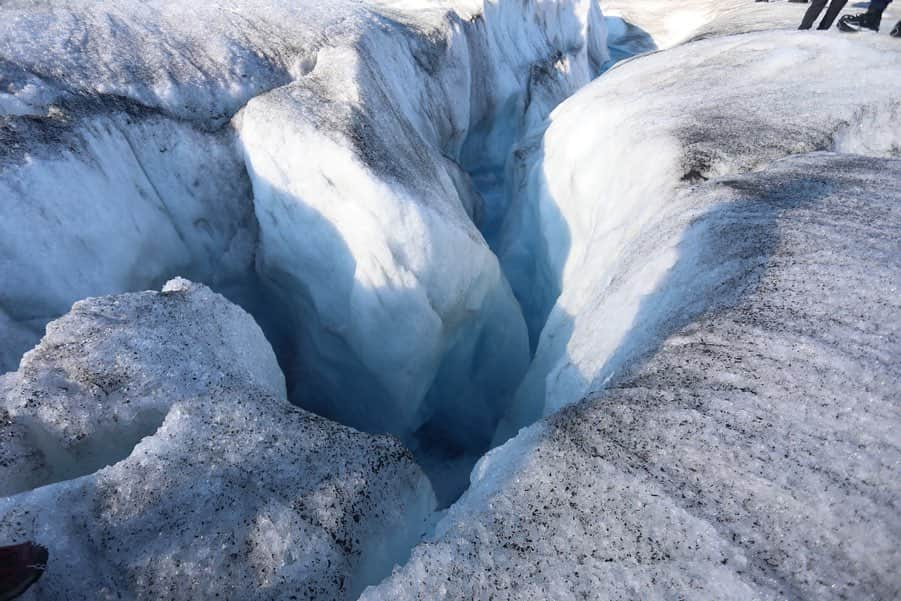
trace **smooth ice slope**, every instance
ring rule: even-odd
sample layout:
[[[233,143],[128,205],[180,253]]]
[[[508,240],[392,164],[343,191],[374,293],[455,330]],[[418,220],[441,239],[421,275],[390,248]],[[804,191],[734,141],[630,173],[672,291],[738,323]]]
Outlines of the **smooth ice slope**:
[[[396,432],[415,447],[422,438],[445,438],[451,455],[484,449],[529,360],[527,335],[519,307],[479,228],[497,229],[510,198],[500,193],[483,197],[467,171],[498,175],[515,141],[540,124],[555,105],[598,73],[608,58],[604,22],[595,0],[398,2],[392,1],[267,2],[247,0],[224,7],[167,2],[4,2],[0,14],[6,26],[0,33],[0,135],[6,143],[0,162],[0,196],[6,216],[0,238],[4,283],[0,306],[12,325],[36,333],[78,297],[158,286],[175,272],[205,281],[251,309],[272,338],[290,378],[292,401],[364,429]]]
[[[64,478],[88,474],[0,500],[0,540],[36,540],[51,549],[49,569],[24,599],[227,599],[355,598],[362,587],[386,572],[418,536],[435,501],[430,486],[408,452],[394,439],[365,435],[297,409],[285,401],[284,381],[271,349],[250,316],[203,286],[175,279],[160,293],[149,292],[93,299],[77,303],[70,313],[50,325],[42,343],[25,357],[21,369],[0,381],[0,480],[5,495]]]
[[[511,212],[500,258],[525,276],[510,280],[517,292],[555,283],[561,292],[543,330],[535,361],[520,389],[508,433],[603,386],[635,357],[652,348],[683,313],[702,309],[700,301],[713,295],[722,278],[719,272],[698,272],[670,282],[666,292],[652,297],[676,261],[684,231],[696,214],[691,196],[683,193],[695,183],[716,176],[758,169],[777,158],[796,153],[835,149],[873,155],[895,154],[901,143],[901,80],[894,76],[901,68],[901,57],[890,38],[850,39],[791,32],[754,34],[698,42],[623,63],[555,110],[544,141],[519,166],[524,194]],[[833,69],[853,69],[861,74],[853,81],[832,77]],[[546,253],[524,254],[531,241]],[[655,309],[642,310],[644,302],[655,302]]]
[[[901,161],[819,152],[783,160],[751,175],[716,179],[685,192],[682,213],[691,225],[682,231],[668,273],[639,304],[639,324],[665,310],[674,327],[655,351],[632,363],[603,392],[538,423],[485,457],[474,471],[472,487],[440,522],[434,537],[415,548],[411,561],[384,583],[367,591],[363,600],[510,599],[860,599],[892,599],[901,585],[898,572],[901,424],[897,404],[899,370],[901,251],[899,244]],[[652,256],[669,252],[654,235],[638,241],[636,251]],[[666,308],[673,289],[684,289],[692,301]],[[640,267],[622,276],[627,280],[643,277]]]

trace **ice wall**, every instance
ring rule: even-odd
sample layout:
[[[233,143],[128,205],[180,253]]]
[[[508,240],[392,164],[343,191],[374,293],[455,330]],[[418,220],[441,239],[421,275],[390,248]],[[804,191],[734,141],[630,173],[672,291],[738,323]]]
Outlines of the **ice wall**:
[[[377,18],[352,47],[319,50],[313,69],[294,83],[253,99],[235,120],[250,171],[261,234],[259,272],[281,294],[296,301],[299,375],[305,406],[360,428],[393,431],[416,447],[438,438],[452,456],[489,446],[496,425],[529,361],[528,343],[520,309],[495,258],[477,226],[504,209],[482,198],[463,167],[464,162],[503,164],[513,142],[575,88],[589,81],[605,58],[603,21],[594,2],[490,4],[467,20],[448,12],[437,27],[405,15]]]
[[[891,39],[848,39],[791,32],[753,34],[702,41],[623,63],[558,107],[543,141],[523,148],[517,177],[524,194],[512,208],[505,234],[520,247],[546,251],[523,263],[527,253],[500,255],[520,267],[513,289],[559,284],[532,364],[507,424],[514,437],[485,456],[472,473],[472,485],[400,569],[362,596],[366,601],[416,599],[600,599],[828,599],[892,597],[897,587],[898,419],[898,355],[899,189],[899,58]],[[833,68],[863,73],[855,82],[833,78]]]
[[[511,213],[500,254],[502,262],[528,262],[511,281],[514,291],[540,288],[552,281],[562,293],[542,309],[549,315],[535,359],[517,395],[515,425],[521,425],[579,399],[597,389],[659,340],[663,328],[718,284],[720,273],[701,273],[672,285],[670,297],[659,297],[659,311],[646,313],[642,323],[635,322],[643,299],[662,281],[676,259],[681,233],[694,218],[685,192],[695,183],[718,176],[754,170],[786,155],[817,150],[847,149],[881,156],[897,152],[899,99],[898,80],[889,75],[898,69],[897,54],[890,51],[890,38],[865,44],[829,36],[811,37],[792,32],[758,34],[699,42],[629,62],[608,72],[602,79],[581,91],[556,110],[542,144],[526,157],[519,171],[527,193]],[[873,66],[854,83],[825,76],[820,64]],[[531,256],[515,252],[527,245],[525,239],[548,251]],[[740,71],[742,75],[727,87],[718,84],[723,73]]]

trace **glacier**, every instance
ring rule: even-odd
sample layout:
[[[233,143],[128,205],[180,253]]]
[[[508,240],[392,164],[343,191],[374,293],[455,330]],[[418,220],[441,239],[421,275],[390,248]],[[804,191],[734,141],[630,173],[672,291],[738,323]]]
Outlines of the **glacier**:
[[[390,599],[533,598],[884,599],[901,585],[891,566],[897,561],[897,423],[898,283],[901,279],[897,230],[899,202],[899,56],[891,39],[873,36],[860,40],[779,31],[714,37],[622,62],[553,111],[546,131],[518,148],[513,185],[524,191],[509,212],[499,252],[515,291],[553,287],[538,306],[538,349],[497,442],[513,437],[484,457],[473,472],[471,487],[391,578],[363,593],[366,601]],[[826,76],[821,64],[861,74],[854,82]]]
[[[795,31],[804,4],[742,0],[235,0],[196,7],[169,0],[8,0],[0,4],[0,492],[0,545],[29,539],[50,547],[48,570],[23,599],[671,599],[886,599],[899,589],[898,564],[898,321],[901,88],[898,42],[885,36]]]
[[[641,299],[653,291],[675,262],[681,233],[693,217],[691,197],[683,193],[695,183],[721,176],[759,169],[778,158],[822,149],[883,157],[896,154],[901,134],[901,80],[892,76],[901,67],[891,39],[878,38],[869,44],[828,36],[801,37],[794,32],[765,32],[700,41],[624,63],[572,97],[552,115],[542,142],[521,153],[515,185],[526,189],[508,217],[498,255],[507,268],[514,291],[522,297],[535,288],[550,291],[534,311],[547,319],[539,322],[540,343],[499,439],[599,388],[625,366],[659,342],[662,328],[671,327],[698,299],[711,297],[725,274],[719,271],[692,274],[634,328]],[[859,79],[823,82],[819,61],[847,69],[866,67]],[[719,84],[725,71],[741,73],[726,89]],[[572,165],[595,164],[603,156],[601,165],[580,171]],[[674,66],[690,63],[690,78]]]

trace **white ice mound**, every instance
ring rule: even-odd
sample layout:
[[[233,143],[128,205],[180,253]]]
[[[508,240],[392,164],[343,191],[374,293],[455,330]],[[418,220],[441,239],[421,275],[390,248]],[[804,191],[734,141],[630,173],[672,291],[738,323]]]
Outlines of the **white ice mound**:
[[[723,274],[700,271],[681,280],[670,280],[666,295],[650,296],[670,273],[692,220],[709,206],[705,199],[686,193],[697,183],[717,176],[754,170],[787,155],[820,150],[833,150],[879,156],[896,154],[901,144],[901,57],[892,38],[855,39],[776,32],[705,40],[622,63],[556,109],[543,142],[524,155],[517,172],[525,192],[511,212],[499,253],[517,296],[526,297],[529,290],[552,288],[560,297],[547,293],[545,305],[531,309],[547,319],[534,361],[518,394],[510,433],[543,413],[548,414],[596,389],[660,340],[666,326],[716,292]],[[841,68],[860,73],[854,80],[833,76]],[[642,310],[653,299],[655,310]]]
[[[0,540],[36,540],[51,549],[48,570],[30,594],[33,599],[228,599],[354,598],[365,584],[385,573],[419,534],[435,502],[430,485],[409,454],[395,439],[362,434],[296,408],[285,401],[284,381],[263,334],[249,315],[203,286],[176,279],[160,293],[149,292],[85,300],[51,326],[40,346],[26,356],[19,371],[0,379],[0,480],[4,495],[81,474],[88,474],[0,500]]]
[[[435,537],[417,546],[409,563],[362,596],[365,601],[428,599],[788,599],[889,599],[901,588],[897,501],[901,496],[901,421],[897,407],[901,344],[901,307],[895,283],[901,281],[898,225],[901,221],[901,160],[816,153],[782,160],[758,173],[712,180],[685,194],[692,225],[680,236],[667,277],[638,306],[641,319],[668,312],[673,328],[655,351],[632,363],[601,393],[536,424],[484,458],[473,473],[473,485],[438,526]],[[688,288],[695,305],[670,306],[671,288]],[[644,255],[669,254],[651,239],[635,250]],[[642,278],[640,268],[625,277]]]

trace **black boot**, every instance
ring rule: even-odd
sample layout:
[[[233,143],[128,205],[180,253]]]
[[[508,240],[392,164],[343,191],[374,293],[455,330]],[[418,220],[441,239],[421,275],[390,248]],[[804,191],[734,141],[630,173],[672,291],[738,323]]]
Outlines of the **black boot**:
[[[856,15],[846,15],[839,20],[838,27],[841,31],[853,33],[863,31],[871,31],[878,32],[879,28],[879,19],[870,13],[863,13]]]
[[[901,21],[899,21],[895,26],[890,33],[891,36],[897,38],[901,38]]]
[[[0,601],[12,600],[24,593],[34,582],[38,580],[44,571],[48,560],[48,552],[46,548],[30,542],[6,547],[0,547]]]

